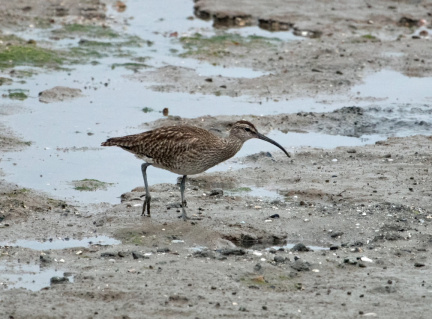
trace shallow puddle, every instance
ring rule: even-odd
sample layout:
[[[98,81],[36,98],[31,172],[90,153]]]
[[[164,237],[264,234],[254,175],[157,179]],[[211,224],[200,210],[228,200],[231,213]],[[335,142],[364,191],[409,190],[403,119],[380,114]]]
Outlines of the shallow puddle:
[[[389,103],[424,103],[432,101],[432,77],[410,77],[398,72],[390,70],[381,70],[381,71],[366,77],[363,84],[355,86],[350,91],[358,97],[371,97],[381,99],[385,99],[384,102],[375,103],[384,106]]]
[[[50,279],[53,277],[65,277],[65,273],[62,271],[53,269],[43,268],[36,264],[35,265],[25,264],[16,264],[11,265],[3,263],[4,264],[0,264],[0,285],[7,289],[20,288],[24,288],[33,291],[37,291],[50,286]],[[73,282],[73,276],[68,276],[67,278],[69,282]]]
[[[82,239],[71,239],[67,238],[59,239],[50,239],[45,241],[27,240],[22,239],[11,242],[1,242],[0,246],[6,246],[19,247],[31,249],[36,250],[51,250],[71,248],[78,247],[87,247],[91,245],[117,245],[121,243],[120,241],[110,237],[104,236],[98,236],[96,237],[86,237]]]

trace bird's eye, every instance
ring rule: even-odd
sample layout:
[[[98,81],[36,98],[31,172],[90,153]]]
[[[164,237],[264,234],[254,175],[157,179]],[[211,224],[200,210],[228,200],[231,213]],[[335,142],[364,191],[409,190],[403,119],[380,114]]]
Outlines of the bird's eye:
[[[243,129],[246,130],[244,131],[251,132],[251,129],[247,127]]]

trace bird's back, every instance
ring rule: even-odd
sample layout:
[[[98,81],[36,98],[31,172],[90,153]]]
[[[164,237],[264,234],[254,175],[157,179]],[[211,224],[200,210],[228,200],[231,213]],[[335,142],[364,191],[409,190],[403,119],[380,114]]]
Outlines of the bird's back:
[[[102,144],[102,146],[118,146],[134,154],[138,157],[155,166],[183,175],[191,175],[200,173],[217,164],[233,156],[241,146],[237,147],[227,147],[228,143],[223,139],[218,137],[206,130],[201,128],[189,126],[168,126],[138,134],[111,138]]]

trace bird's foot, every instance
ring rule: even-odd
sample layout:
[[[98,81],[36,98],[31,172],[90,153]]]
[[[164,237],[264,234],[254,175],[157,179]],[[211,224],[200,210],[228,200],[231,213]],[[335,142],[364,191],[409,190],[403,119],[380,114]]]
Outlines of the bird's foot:
[[[143,204],[143,208],[141,216],[145,217],[148,216],[146,217],[151,217],[150,214],[150,202],[151,198],[150,196],[146,196],[146,197]],[[147,210],[147,214],[146,216],[146,212]]]
[[[179,215],[178,218],[181,218],[185,221],[192,219],[191,218],[187,216],[185,216],[182,214],[183,215]]]

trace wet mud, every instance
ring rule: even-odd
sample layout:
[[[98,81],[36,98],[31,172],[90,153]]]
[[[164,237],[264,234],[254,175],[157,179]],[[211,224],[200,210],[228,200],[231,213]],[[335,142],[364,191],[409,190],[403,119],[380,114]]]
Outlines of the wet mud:
[[[276,148],[248,140],[244,153],[228,161],[224,168],[189,177],[186,186],[187,212],[192,219],[186,222],[178,218],[181,213],[179,182],[172,173],[169,184],[158,177],[157,169],[149,168],[148,174],[157,180],[150,185],[152,217],[141,217],[144,193],[138,164],[97,147],[108,136],[118,135],[120,128],[107,128],[117,122],[93,115],[108,113],[122,126],[121,111],[110,106],[108,97],[101,108],[95,99],[121,92],[114,79],[94,73],[92,81],[83,81],[68,63],[66,72],[77,80],[37,87],[40,97],[30,86],[32,79],[23,74],[23,65],[1,66],[2,89],[0,135],[1,165],[0,196],[0,315],[7,318],[211,318],[220,316],[242,318],[352,318],[367,317],[390,318],[428,318],[432,287],[430,276],[432,240],[432,179],[431,95],[426,88],[432,76],[429,55],[432,7],[427,1],[383,1],[378,4],[346,0],[338,3],[292,2],[288,7],[284,1],[239,1],[234,11],[230,1],[190,0],[188,21],[201,20],[212,21],[216,34],[198,36],[193,32],[163,35],[185,50],[169,57],[171,64],[142,56],[142,52],[129,52],[131,61],[147,64],[144,69],[126,59],[120,63],[129,67],[127,73],[112,73],[138,94],[145,87],[147,95],[180,93],[199,97],[192,110],[181,112],[185,106],[176,95],[180,107],[176,109],[166,103],[135,105],[141,116],[127,115],[133,130],[142,131],[166,125],[196,125],[224,137],[233,123],[241,118],[253,122],[260,132],[280,142],[293,156],[288,158]],[[6,29],[25,33],[30,23],[35,29],[73,24],[75,32],[105,32],[112,26],[128,27],[132,3],[117,1],[20,1],[7,2],[7,10],[0,13],[0,24]],[[52,193],[29,187],[12,173],[33,164],[41,181],[49,171],[31,156],[18,160],[28,149],[39,149],[62,161],[65,168],[78,176],[66,183],[74,195],[67,198],[58,195],[54,186]],[[80,137],[74,146],[64,142],[68,136],[51,118],[56,151],[40,142],[34,122],[19,126],[12,117],[26,112],[36,117],[57,112],[65,117],[77,112],[92,118],[93,127],[81,134],[87,122],[69,130]],[[256,27],[276,32],[292,32],[298,39],[286,41],[226,33],[245,27]],[[115,184],[116,169],[128,180],[128,191],[116,194],[115,203],[84,199],[86,192],[99,196]],[[192,59],[224,69],[234,68],[237,76],[201,74],[197,68],[177,65],[178,59]],[[112,163],[99,180],[78,174],[95,161]],[[93,65],[108,58],[111,72],[118,72],[116,48],[103,58],[92,55]],[[377,72],[389,81],[374,91],[363,82]],[[9,85],[20,83],[27,97],[17,101],[10,97]],[[43,63],[39,65],[38,74],[64,72]],[[200,99],[213,96],[215,105],[198,107]],[[34,139],[28,140],[28,132],[15,129],[34,125]],[[46,114],[34,108],[33,100],[50,109]],[[217,105],[229,102],[229,112],[216,112]],[[403,90],[394,79],[416,84]],[[241,77],[241,68],[254,70],[253,76]],[[333,146],[331,138],[352,138],[344,146],[338,139]],[[311,136],[309,144],[289,141]],[[10,46],[23,45],[20,39],[10,38]],[[299,105],[290,113],[289,99]],[[155,44],[139,40],[147,50]],[[58,41],[68,41],[67,36],[57,33]],[[105,113],[90,113],[100,107]],[[126,15],[119,18],[112,11]],[[320,104],[310,104],[311,97]],[[93,28],[83,29],[76,24]]]

